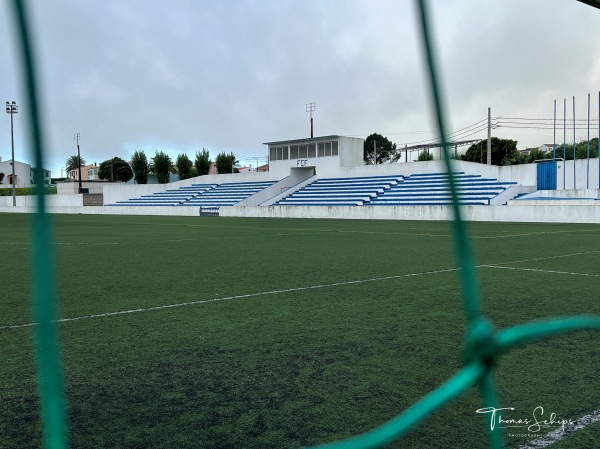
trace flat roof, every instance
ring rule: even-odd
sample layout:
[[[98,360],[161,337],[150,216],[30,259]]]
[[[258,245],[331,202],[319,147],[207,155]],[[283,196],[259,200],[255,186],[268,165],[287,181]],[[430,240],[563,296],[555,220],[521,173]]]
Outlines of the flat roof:
[[[326,136],[310,138],[299,139],[279,141],[269,142],[262,143],[266,145],[291,144],[296,144],[312,142],[324,140],[338,139],[342,136],[336,135],[332,135],[330,136]]]

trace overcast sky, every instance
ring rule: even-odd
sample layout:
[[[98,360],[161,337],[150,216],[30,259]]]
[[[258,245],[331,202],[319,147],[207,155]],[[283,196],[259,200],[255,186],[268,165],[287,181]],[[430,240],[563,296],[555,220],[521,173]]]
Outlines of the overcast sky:
[[[401,146],[435,137],[413,0],[170,0],[166,2],[139,0],[31,0],[36,51],[39,62],[46,150],[45,166],[57,177],[69,156],[77,153],[73,133],[80,132],[82,157],[90,164],[118,156],[128,160],[135,149],[144,150],[150,159],[160,149],[174,157],[183,152],[193,159],[195,151],[207,147],[213,158],[221,151],[234,152],[245,165],[267,155],[263,142],[310,137],[310,125],[305,103],[315,102],[314,123],[316,136],[334,134],[363,137],[377,131]],[[558,100],[558,117],[562,119],[564,98],[568,99],[567,117],[572,117],[572,96],[576,96],[576,118],[587,118],[587,94],[592,93],[592,115],[598,123],[598,92],[600,88],[600,10],[573,0],[433,0],[431,4],[451,132],[486,119],[489,106],[493,117],[553,118],[553,100]],[[12,17],[7,1],[0,2],[0,100],[16,100],[21,106],[15,121],[15,159],[31,163],[24,127],[24,104]],[[492,135],[519,140],[519,149],[553,142],[553,130],[496,128]],[[10,120],[7,113],[0,124],[0,158],[10,159]],[[469,139],[486,137],[485,129],[472,135],[459,135]],[[587,139],[587,130],[577,130],[577,140]],[[562,143],[562,127],[556,140]]]

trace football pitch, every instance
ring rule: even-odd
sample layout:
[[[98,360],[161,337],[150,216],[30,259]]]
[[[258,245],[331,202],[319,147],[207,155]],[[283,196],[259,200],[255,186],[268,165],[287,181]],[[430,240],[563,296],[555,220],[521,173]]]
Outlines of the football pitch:
[[[449,222],[432,222],[63,215],[52,217],[63,370],[69,421],[69,440],[71,448],[294,448],[342,439],[381,425],[445,382],[461,368],[465,319]],[[497,329],[549,317],[600,313],[600,225],[469,223],[484,311]],[[42,440],[32,350],[30,306],[30,215],[0,213],[0,400],[0,448],[40,448]],[[521,347],[504,354],[495,368],[501,406],[514,408],[512,418],[529,418],[538,406],[562,419],[574,420],[600,409],[600,332],[580,331]],[[487,448],[486,427],[490,420],[475,411],[483,407],[478,389],[473,387],[390,448]],[[557,442],[552,449],[598,448],[600,422]],[[553,429],[542,429],[523,437],[524,429],[504,430],[506,446],[515,448]]]

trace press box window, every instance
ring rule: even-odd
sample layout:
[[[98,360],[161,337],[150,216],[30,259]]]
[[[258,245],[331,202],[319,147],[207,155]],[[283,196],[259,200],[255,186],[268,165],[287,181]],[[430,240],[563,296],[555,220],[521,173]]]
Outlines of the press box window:
[[[300,145],[299,148],[299,158],[304,159],[308,157],[308,146],[306,145]]]
[[[338,143],[337,141],[333,141],[332,143],[331,141],[331,146],[332,156],[338,156]]]
[[[270,147],[270,159],[271,161],[280,160],[287,160],[288,158],[288,147],[286,146],[282,146],[280,147]]]

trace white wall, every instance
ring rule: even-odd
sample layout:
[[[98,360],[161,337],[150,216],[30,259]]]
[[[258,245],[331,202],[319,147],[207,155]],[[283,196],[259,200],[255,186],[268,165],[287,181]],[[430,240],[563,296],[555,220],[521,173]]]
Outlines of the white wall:
[[[232,206],[220,208],[219,216],[244,217],[290,218],[366,219],[405,220],[428,220],[435,221],[453,219],[452,208],[448,206],[357,206],[353,207],[333,206],[287,206],[243,207]],[[600,205],[591,206],[587,205],[564,205],[544,204],[542,205],[480,206],[465,206],[461,208],[462,218],[467,221],[530,222],[576,223],[600,223]]]
[[[317,158],[293,159],[269,162],[269,171],[275,178],[280,179],[290,175],[290,170],[294,168],[315,168],[318,174],[329,177],[336,176],[339,171],[341,161],[341,157],[339,156],[330,156]]]
[[[495,177],[500,181],[505,182],[514,181],[524,186],[537,186],[537,168],[536,164],[519,164],[521,165],[503,166],[497,167],[497,174]],[[483,164],[475,164],[479,166]]]
[[[599,158],[591,158],[589,161],[589,179],[588,176],[588,159],[580,159],[575,162],[575,168],[573,160],[563,161],[558,161],[557,166],[557,190],[568,189],[584,189],[588,188],[588,178],[589,180],[589,188],[599,188],[599,182],[598,178],[599,168]]]
[[[62,195],[69,195],[78,194],[79,183],[76,181],[74,182],[59,182],[56,184],[57,190],[57,194]],[[92,182],[82,181],[82,189],[88,189],[88,193],[93,194],[102,194],[103,192],[104,186],[109,185],[109,183],[100,181],[96,182]]]
[[[131,215],[154,216],[199,216],[199,207],[150,206],[146,207],[140,206],[76,206],[59,205],[61,206],[47,206],[47,212],[53,214],[75,214],[98,215]],[[32,213],[36,211],[35,206],[26,206],[8,207],[0,206],[0,213]]]
[[[364,165],[364,139],[360,138],[357,138],[341,136],[339,140],[340,158],[340,167],[355,166],[360,166]]]
[[[83,195],[76,194],[78,195],[46,195],[45,199],[48,206],[66,206],[70,207],[75,206],[83,206]],[[36,207],[36,195],[26,195],[24,196],[15,196],[17,207]],[[4,207],[8,207],[12,208],[12,196],[0,196],[0,208]]]

